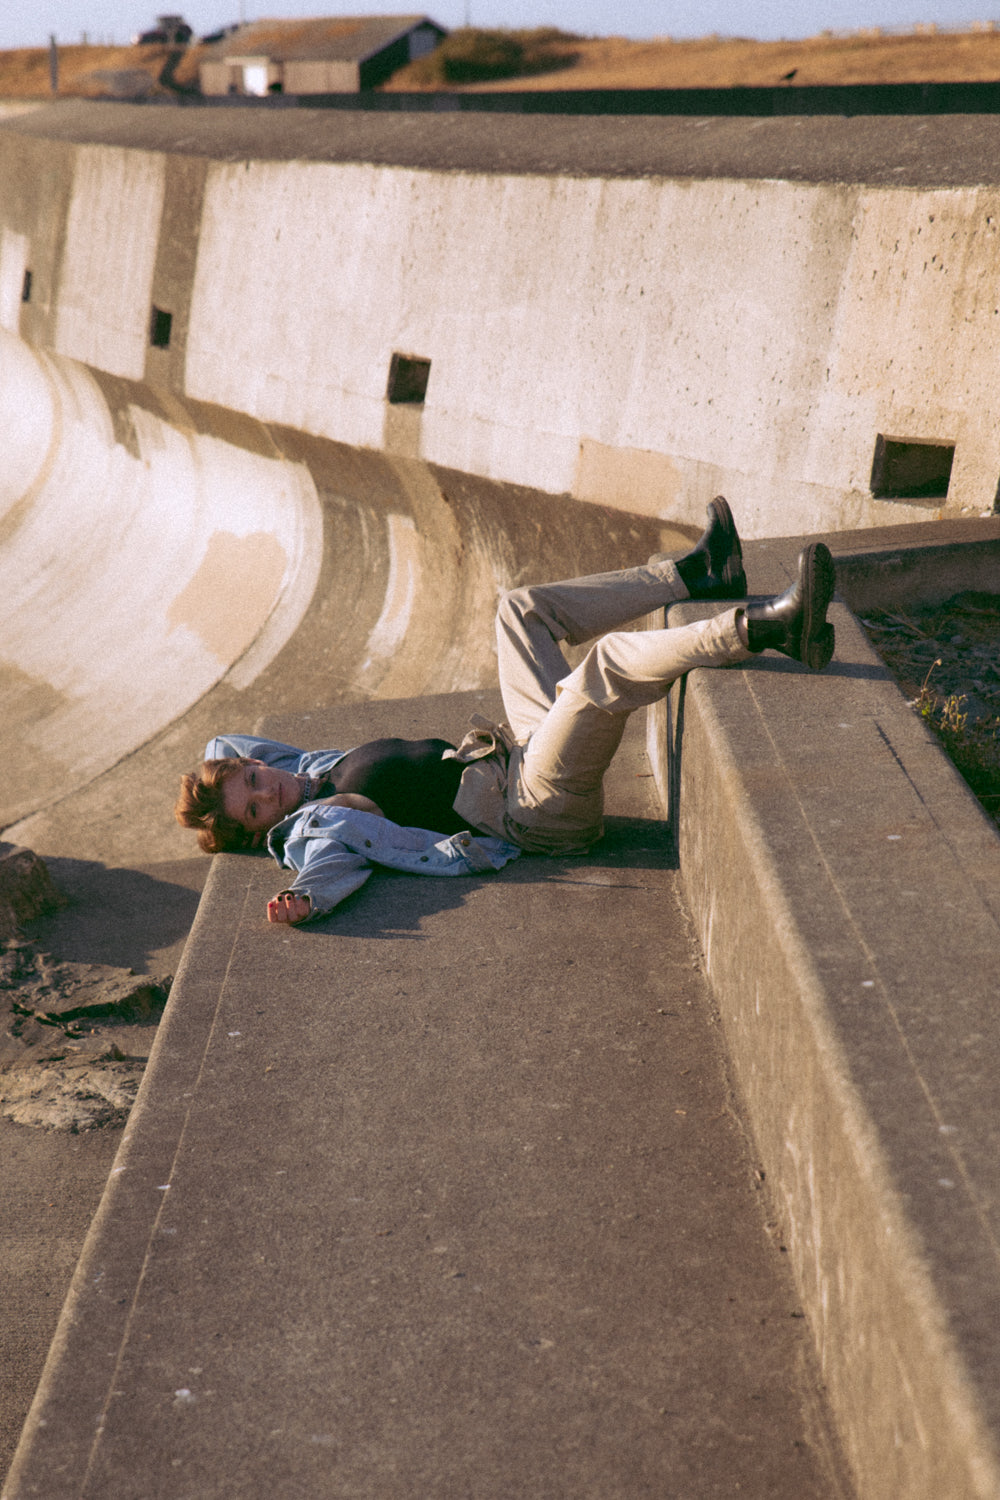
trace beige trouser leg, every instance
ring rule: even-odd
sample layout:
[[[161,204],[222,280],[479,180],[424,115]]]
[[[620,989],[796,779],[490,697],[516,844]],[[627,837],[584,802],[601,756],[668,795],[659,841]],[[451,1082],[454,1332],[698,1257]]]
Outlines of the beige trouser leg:
[[[738,637],[736,608],[711,619],[679,628],[636,632],[616,632],[602,636],[577,668],[558,683],[556,700],[533,729],[510,778],[507,797],[508,816],[526,847],[553,852],[586,847],[600,836],[603,807],[603,776],[619,744],[628,715],[637,708],[657,701],[677,678],[693,668],[747,660],[751,654]]]
[[[672,561],[663,561],[625,570],[514,590],[501,598],[496,620],[499,676],[507,718],[519,740],[525,740],[536,728],[556,700],[557,684],[567,677],[568,665],[558,643],[563,639],[576,646],[622,627],[655,609],[690,597]]]

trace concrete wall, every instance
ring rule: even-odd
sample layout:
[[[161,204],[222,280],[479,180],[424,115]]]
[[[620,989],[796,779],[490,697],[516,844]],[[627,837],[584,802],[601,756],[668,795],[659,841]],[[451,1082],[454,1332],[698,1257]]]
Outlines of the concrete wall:
[[[655,527],[624,510],[696,525],[711,494],[725,490],[750,536],[926,517],[938,508],[873,501],[867,486],[876,434],[957,445],[950,507],[989,511],[1000,467],[994,372],[1000,321],[995,292],[1000,189],[992,185],[886,187],[850,182],[454,167],[436,171],[390,162],[272,159],[247,145],[214,148],[204,114],[150,110],[142,127],[162,144],[117,139],[141,111],[98,113],[106,139],[73,140],[80,115],[41,111],[38,124],[0,129],[0,678],[8,818],[57,800],[161,731],[215,685],[242,692],[232,727],[249,722],[257,682],[276,695],[291,661],[307,700],[476,686],[490,674],[488,623],[498,588],[541,573],[610,567],[653,551]],[[835,1401],[872,1434],[868,1451],[896,1455],[887,1481],[868,1471],[870,1493],[941,1495],[951,1451],[909,1467],[921,1435],[903,1398],[911,1369],[921,1375],[921,1411],[940,1412],[961,1381],[944,1386],[916,1342],[879,1402],[842,1358]],[[785,1196],[799,1281],[814,1288],[822,1357],[872,1343],[864,1317],[865,1255],[856,1255],[840,1299],[858,1307],[856,1344],[840,1337],[823,1300],[842,1260],[809,1281],[808,1172]],[[994,1456],[978,1435],[979,1401],[960,1391],[953,1431],[968,1436],[962,1494],[991,1494]],[[426,402],[407,409],[385,399],[392,353],[431,360]],[[720,952],[755,953],[705,922],[700,933],[717,985]],[[810,1090],[801,1055],[786,1045],[770,1077]],[[963,1325],[978,1337],[981,1282],[969,1274],[960,1288]],[[689,770],[726,760],[698,754],[692,714],[685,757]],[[169,343],[150,343],[153,309],[171,316]],[[828,760],[811,712],[793,714],[800,738],[807,727]],[[932,1190],[935,1224],[962,1225]],[[856,851],[846,841],[843,868],[853,877]],[[565,493],[619,509],[571,505]],[[738,892],[726,909],[749,921]],[[684,867],[700,868],[689,839]]]
[[[3,823],[96,775],[169,723],[239,663],[248,678],[261,671],[300,622],[319,574],[324,532],[315,486],[308,467],[240,448],[207,434],[179,430],[154,412],[131,405],[114,421],[100,386],[85,367],[55,355],[41,355],[6,331],[0,331],[0,590],[2,625],[0,680],[4,750],[10,761],[0,802]]]
[[[110,375],[60,354],[45,353],[0,327],[0,735],[7,769],[0,790],[0,827],[53,807],[57,822],[66,796],[138,751],[165,735],[169,774],[159,769],[133,791],[167,823],[177,767],[196,760],[210,731],[257,722],[263,702],[310,703],[478,687],[495,683],[494,611],[500,590],[551,571],[569,575],[632,563],[663,547],[684,545],[685,536],[661,523],[438,470],[415,460],[352,449],[181,398],[167,388]],[[111,315],[99,334],[127,369],[132,346]],[[180,721],[197,703],[198,729]]]
[[[989,511],[1000,471],[996,381],[1000,320],[995,293],[1000,186],[851,185],[840,168],[819,181],[778,180],[759,161],[747,178],[643,170],[677,122],[614,125],[600,121],[600,150],[572,157],[585,130],[576,122],[340,117],[311,111],[174,110],[76,104],[41,110],[0,126],[0,630],[0,696],[11,763],[0,818],[20,817],[121,760],[239,668],[244,684],[294,635],[323,555],[339,554],[327,583],[351,598],[332,654],[341,687],[365,695],[457,690],[492,679],[491,615],[498,589],[532,576],[634,562],[664,543],[663,525],[699,530],[708,498],[727,492],[748,537],[928,518],[939,506],[872,500],[868,487],[876,434],[956,444],[949,508]],[[403,406],[386,399],[394,353],[431,362],[425,402]],[[595,505],[592,527],[566,521],[566,495]],[[575,546],[573,528],[607,544]],[[700,122],[681,122],[685,150]]]
[[[847,183],[423,170],[352,162],[206,159],[184,138],[176,153],[47,140],[37,133],[0,135],[0,286],[8,256],[30,261],[35,291],[18,324],[27,339],[110,372],[168,381],[179,393],[361,448],[393,448],[400,440],[384,397],[394,351],[431,360],[428,395],[405,440],[420,457],[477,475],[692,523],[717,490],[728,494],[747,534],[767,535],[928,518],[941,503],[874,500],[869,489],[876,436],[956,445],[948,512],[992,510],[1000,476],[1000,434],[992,376],[1000,351],[996,287],[1000,187],[884,188]],[[169,361],[149,346],[150,309],[155,303],[175,317]]]
[[[421,442],[424,456],[457,468],[652,513],[693,519],[714,489],[727,491],[749,531],[839,525],[862,519],[877,432],[957,443],[953,502],[990,505],[1000,471],[1000,445],[975,393],[983,389],[981,361],[998,354],[992,309],[979,308],[996,246],[977,194],[909,195],[772,183],[615,182],[450,176],[359,167],[266,164],[212,166],[206,186],[185,376],[189,393],[366,447],[381,444],[388,363],[394,348],[432,360]],[[971,318],[955,318],[955,300],[971,304]],[[261,301],[274,312],[262,328]]]

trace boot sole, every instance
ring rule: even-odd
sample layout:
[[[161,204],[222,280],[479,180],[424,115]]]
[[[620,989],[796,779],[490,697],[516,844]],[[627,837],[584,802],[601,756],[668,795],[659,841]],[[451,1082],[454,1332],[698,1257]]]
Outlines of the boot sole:
[[[707,508],[710,517],[719,523],[725,532],[727,541],[727,556],[721,572],[721,578],[725,593],[716,594],[715,597],[734,598],[746,597],[746,577],[743,564],[741,543],[728,501],[721,495],[710,502]]]
[[[803,619],[798,658],[812,670],[822,670],[832,658],[835,644],[834,628],[825,617],[836,586],[835,566],[828,547],[822,542],[809,544],[804,550],[803,579]]]

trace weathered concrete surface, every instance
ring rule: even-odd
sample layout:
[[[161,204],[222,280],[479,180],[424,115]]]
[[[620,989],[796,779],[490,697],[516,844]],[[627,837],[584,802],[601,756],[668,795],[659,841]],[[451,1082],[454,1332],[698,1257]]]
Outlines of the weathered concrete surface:
[[[496,679],[492,619],[499,588],[559,574],[568,575],[636,562],[662,547],[682,546],[693,531],[432,469],[402,457],[357,453],[192,405],[184,405],[178,423],[188,442],[206,440],[304,466],[314,478],[322,524],[317,586],[300,625],[264,666],[252,650],[185,711],[101,773],[77,761],[50,774],[34,753],[52,698],[4,697],[4,743],[9,774],[33,766],[4,807],[4,821],[23,813],[7,835],[43,854],[72,904],[36,934],[44,947],[83,962],[122,964],[159,976],[174,973],[209,864],[170,815],[180,772],[196,763],[212,733],[253,723],[263,710],[303,713],[363,693],[393,694],[435,686],[468,686]],[[0,1470],[4,1469],[43,1363],[54,1319],[45,1309],[62,1299],[71,1256],[84,1227],[69,1214],[63,1237],[46,1260],[30,1216],[21,1215],[3,1242],[3,1275],[9,1294],[0,1313],[0,1348],[19,1370],[0,1403]],[[11,1155],[4,1121],[4,1179],[19,1204],[44,1188],[44,1179],[77,1171],[76,1199],[96,1202],[107,1157],[78,1151],[70,1138]],[[144,431],[165,417],[164,398],[137,384],[100,378],[109,422],[135,408]],[[34,617],[38,642],[57,663],[65,640],[59,618],[43,609]],[[115,641],[123,677],[148,693],[155,685],[150,663],[128,657],[127,641]],[[105,733],[119,735],[132,724],[108,723],[98,698],[86,741],[92,758],[106,752]],[[98,572],[77,577],[81,591],[92,581],[91,611],[99,621],[105,606]],[[59,502],[86,514],[87,496],[76,490]],[[190,546],[198,556],[208,539],[192,533]],[[66,570],[71,558],[60,548],[52,564]]]
[[[1000,336],[994,305],[999,220],[994,119],[582,121],[364,116],[315,111],[268,114],[69,104],[20,118],[0,128],[0,306],[31,344],[85,361],[97,369],[354,447],[403,452],[454,470],[695,524],[713,492],[726,492],[750,536],[834,529],[993,509],[1000,463],[992,380]],[[947,500],[874,498],[870,482],[877,437],[956,447]],[[425,402],[403,413],[386,398],[395,353],[431,361]],[[150,340],[153,308],[173,318],[168,347]],[[34,280],[27,304],[15,298],[29,268]]]
[[[610,837],[595,859],[520,860],[496,878],[445,882],[381,876],[324,923],[295,933],[267,927],[263,906],[280,878],[270,861],[235,856],[217,860],[142,1092],[89,1240],[5,1496],[24,1497],[242,1495],[477,1496],[747,1495],[769,1500],[824,1500],[845,1494],[815,1394],[806,1327],[786,1275],[778,1225],[764,1226],[752,1159],[732,1110],[697,961],[676,896],[671,844],[660,821],[637,725],[613,775]],[[472,708],[496,712],[496,696],[363,705],[270,723],[272,733],[347,744],[378,733],[458,732]]]
[[[7,412],[11,454],[3,540],[19,546],[35,525],[57,582],[69,556],[91,557],[103,610],[121,564],[127,597],[141,602],[147,562],[131,544],[134,525],[156,531],[157,445],[189,454],[196,477],[208,448],[221,459],[205,525],[191,524],[188,549],[201,559],[240,501],[224,494],[230,473],[286,473],[289,465],[314,486],[325,533],[318,587],[299,596],[310,607],[245,670],[221,653],[208,697],[170,698],[130,720],[157,680],[106,631],[79,670],[95,685],[104,651],[124,714],[81,718],[80,753],[98,758],[105,733],[117,737],[124,764],[67,761],[61,686],[48,664],[97,613],[82,597],[54,614],[40,580],[10,630],[19,650],[3,705],[39,775],[3,817],[22,816],[17,838],[58,857],[148,861],[147,820],[166,822],[177,769],[196,758],[208,730],[247,723],[251,705],[286,710],[358,694],[476,686],[491,671],[488,624],[499,586],[617,563],[656,549],[655,525],[594,508],[590,519],[550,489],[659,512],[693,528],[716,489],[727,491],[746,530],[763,535],[934,512],[872,499],[868,487],[875,433],[957,444],[949,506],[991,509],[1000,459],[994,407],[995,121],[624,121],[599,139],[592,121],[275,119],[195,121],[186,111],[41,111],[0,129],[0,322],[31,345],[5,344],[3,376],[22,383]],[[844,1339],[875,1384],[832,1366],[857,1468],[876,1493],[941,1495],[958,1475],[987,1494],[993,1470],[977,1373],[966,1387],[963,1339],[974,1337],[966,1291],[928,1286],[918,1251],[900,1267],[872,1251],[885,1297],[850,1303],[869,1272],[863,1253],[844,1282],[823,1278],[805,1248],[812,1201],[838,1192],[832,1175],[795,1192],[781,1137],[773,1143],[807,1304],[829,1361]],[[423,410],[393,409],[384,396],[393,351],[433,359]],[[890,1317],[899,1299],[902,1334],[887,1363],[864,1365],[871,1342],[854,1310]],[[104,497],[92,513],[89,464],[126,477],[127,526]],[[897,1146],[916,1118],[911,1172],[924,1165],[929,1125],[906,1112],[884,1118]],[[919,1186],[929,1218],[940,1211],[934,1184],[912,1184],[889,1152],[887,1202]],[[779,1043],[772,1096],[814,1077]],[[164,584],[149,615],[160,648],[168,641],[172,595]],[[173,315],[170,347],[148,346],[153,307]],[[895,1470],[880,1463],[911,1420],[914,1436]],[[161,859],[182,861],[180,831],[154,837]],[[935,1445],[938,1420],[955,1438],[953,1471]],[[292,567],[268,596],[277,607],[301,575]],[[56,461],[67,485],[36,505]],[[857,1220],[879,1229],[877,1193]],[[736,962],[758,960],[735,934]],[[895,1296],[915,1264],[916,1292]]]
[[[0,1195],[0,1243],[4,1289],[0,1304],[0,1347],[3,1353],[3,1379],[0,1388],[0,1472],[4,1471],[16,1446],[89,1227],[99,1203],[121,1137],[118,1131],[66,1135],[26,1129],[0,1117],[0,1156],[4,1189]]]
[[[911,603],[938,604],[967,589],[988,593],[996,592],[1000,581],[1000,521],[989,519],[828,535],[824,538],[836,553],[838,588],[856,613],[862,615],[871,608],[907,608]]]
[[[49,797],[54,785],[69,789],[115,763],[190,706],[240,660],[245,674],[261,669],[299,624],[313,593],[322,554],[322,521],[315,489],[307,468],[167,424],[159,415],[132,402],[117,433],[101,389],[84,365],[42,354],[0,329],[0,447],[6,456],[0,483],[0,592],[3,628],[0,670],[11,770],[5,781],[0,818],[5,822]]]
[[[132,755],[219,685],[246,690],[300,630],[323,564],[324,635],[336,616],[335,672],[355,694],[461,689],[489,679],[489,629],[496,594],[526,555],[545,573],[569,570],[545,542],[570,512],[552,490],[700,528],[705,501],[724,489],[749,535],[929,515],[927,504],[873,500],[868,487],[876,434],[957,444],[948,508],[991,508],[1000,461],[993,408],[995,173],[954,167],[971,138],[969,121],[639,121],[579,122],[252,114],[67,104],[0,127],[0,408],[3,637],[0,694],[11,743],[0,825],[24,818]],[[387,400],[386,378],[394,351],[432,360],[426,402],[410,409]],[[171,315],[169,344],[153,340],[153,309]],[[706,175],[703,138],[722,154]],[[780,181],[775,162],[801,149]]]
[[[936,743],[910,711],[846,606],[836,605],[836,661],[822,677],[805,674],[780,658],[765,656],[738,672],[691,674],[671,766],[666,758],[665,709],[655,716],[651,741],[660,785],[673,791],[673,817],[680,829],[680,867],[744,1103],[818,1348],[823,1376],[862,1496],[979,1499],[1000,1495],[1000,1261],[996,1215],[1000,1194],[1000,1038],[996,1020],[996,956],[1000,934],[1000,839]],[[920,595],[920,581],[942,560],[950,591],[961,570],[957,528],[923,552],[916,529],[886,556],[865,557],[862,537],[827,538],[847,555],[844,588],[889,606]],[[778,591],[793,574],[798,542],[756,544],[746,550],[754,589]],[[965,587],[997,567],[1000,521],[972,526]],[[698,616],[697,606],[672,609],[671,620]]]
[[[684,543],[683,532],[649,521],[436,470],[416,460],[352,450],[93,372],[82,363],[42,353],[0,329],[0,448],[9,456],[0,479],[0,695],[9,768],[0,793],[0,826],[64,799],[169,729],[174,774],[199,755],[208,733],[185,739],[181,716],[217,688],[211,707],[274,689],[276,707],[328,702],[338,696],[468,688],[493,678],[493,614],[500,589],[555,567],[568,574],[640,560],[658,546]],[[38,829],[18,821],[18,837],[40,852],[82,854],[38,839]],[[169,792],[151,777],[146,790],[154,817],[159,795],[169,822]],[[141,823],[133,827],[134,843],[146,837]]]
[[[44,121],[23,121],[13,127],[27,138],[36,133],[52,139],[233,160],[359,162],[443,172],[622,177],[769,179],[927,188],[986,184],[996,181],[1000,122],[995,115],[824,117],[568,117],[495,114],[337,112],[299,108],[290,111],[146,109],[73,100],[46,107]]]
[[[680,757],[681,870],[707,958],[776,1229],[792,1265],[861,1495],[940,1500],[995,1495],[997,1262],[988,1217],[996,1200],[995,1030],[990,985],[995,951],[997,840],[838,605],[840,647],[834,669],[819,677],[767,657],[739,672],[694,674],[688,685]],[[133,1460],[135,1423],[168,1441],[171,1421],[196,1410],[200,1398],[189,1371],[219,1368],[201,1349],[213,1264],[227,1270],[233,1221],[211,1213],[195,1189],[199,1150],[242,1184],[236,1201],[239,1235],[256,1235],[244,1175],[256,1194],[261,1141],[254,1137],[253,1172],[239,1168],[249,1120],[258,1121],[262,1088],[288,1070],[293,1081],[279,1094],[280,1119],[262,1136],[281,1156],[274,1173],[298,1170],[294,1147],[278,1150],[282,1129],[299,1130],[303,1089],[355,1144],[349,1184],[335,1146],[305,1156],[317,1219],[342,1214],[344,1196],[362,1197],[353,1217],[336,1219],[351,1245],[395,1238],[397,1226],[382,1219],[393,1188],[405,1180],[395,1156],[375,1182],[355,1188],[373,1138],[367,1111],[389,1126],[389,1100],[426,1075],[453,1135],[456,1121],[484,1129],[485,1023],[493,1045],[523,990],[535,1009],[513,1012],[525,1034],[547,1046],[537,1027],[538,994],[566,988],[543,968],[550,951],[558,968],[582,939],[562,906],[529,955],[527,979],[501,971],[502,996],[487,1008],[479,986],[509,963],[511,913],[525,868],[410,911],[412,883],[392,886],[373,930],[346,908],[329,922],[338,956],[321,955],[318,982],[311,963],[302,993],[321,995],[321,1015],[342,948],[364,939],[360,977],[339,990],[332,1038],[341,1065],[361,1039],[368,1049],[351,1074],[350,1095],[330,1095],[330,1068],[319,1068],[311,1034],[293,1031],[276,1056],[266,1002],[257,1015],[257,991],[273,992],[299,942],[323,935],[271,933],[259,925],[276,874],[261,861],[220,861],[185,964],[181,994],[193,995],[207,1018],[182,1027],[180,1001],[165,1025],[160,1056],[88,1254],[112,1255],[97,1268],[114,1272],[93,1292],[96,1260],[85,1260],[13,1477],[57,1497],[51,1466],[91,1453],[94,1411],[81,1411],[70,1399],[89,1379],[95,1326],[128,1375],[129,1421],[110,1407],[92,1454],[103,1483]],[[946,588],[976,586],[993,575],[1000,521],[899,529],[875,537],[884,550],[867,557],[862,536],[831,538],[858,600],[904,603],[927,590],[935,564]],[[261,1359],[319,1359],[324,1342],[300,1331],[304,1305],[345,1318],[327,1277],[314,1302],[291,1292],[276,1272],[268,1245],[251,1270],[241,1242],[241,1276],[262,1279],[285,1327],[265,1331]],[[205,1388],[240,1402],[232,1380],[246,1377],[253,1389],[247,1398],[276,1410],[263,1471],[293,1485],[282,1446],[290,1429],[299,1437],[326,1437],[325,1411],[309,1406],[316,1431],[289,1427],[256,1354],[234,1360],[231,1330],[239,1308],[228,1305],[226,1369],[241,1371]],[[441,1474],[421,1467],[435,1442],[462,1463],[473,1450],[439,1408],[407,1428],[405,1481]],[[397,1338],[395,1404],[412,1414],[397,1380],[441,1379],[441,1342],[424,1343],[417,1361],[419,1322],[377,1323],[385,1338]],[[361,738],[405,710],[402,733],[443,728],[436,705],[372,705],[338,710],[332,737]],[[420,1009],[436,1049],[459,1022],[477,1042],[473,1054],[435,1052],[426,1074],[413,1034],[386,1008],[385,975]],[[439,1315],[441,1307],[404,1258],[373,1267],[365,1256],[336,1260],[353,1293],[368,1275]],[[645,922],[626,966],[633,1000],[675,952],[679,937],[657,908],[664,953],[656,953]],[[748,549],[751,580],[757,589],[780,589],[789,575],[797,542],[761,542]],[[354,1453],[359,1442],[369,1466],[387,1454],[348,1399],[337,1408]],[[170,1180],[181,1192],[177,1220],[129,1195],[138,1168],[152,1195]],[[629,1152],[636,1160],[647,1117],[660,1128],[653,1095],[632,1118],[614,1079]],[[140,1352],[144,1336],[191,1339],[176,1383],[171,1364]],[[493,1232],[492,1210],[469,1197],[473,1166],[456,1167],[455,1199]],[[424,1112],[406,1102],[392,1138],[428,1143]],[[592,902],[608,873],[604,862],[571,861]],[[196,1435],[191,1459],[195,1492],[205,1492],[211,1444]],[[157,1268],[140,1290],[141,1311],[132,1324],[125,1310],[147,1250]],[[588,978],[604,986],[609,962],[605,930],[589,925],[600,944]],[[314,739],[323,719],[276,720],[276,732]],[[246,1045],[259,1074],[251,1092],[230,1052]],[[192,1284],[197,1317],[179,1319],[174,1287]],[[311,1256],[331,1246],[314,1237],[315,1221],[301,1228]],[[443,1171],[439,1153],[418,1158],[437,1184]],[[461,1074],[471,1055],[475,1090],[466,1104]],[[363,1359],[349,1373],[366,1385],[377,1373]],[[630,941],[623,912],[612,925],[614,944]],[[635,1179],[657,1183],[655,1151]],[[181,1248],[163,1247],[159,1229],[177,1229]],[[763,1493],[780,1494],[779,1479],[762,1469]],[[270,1199],[298,1226],[292,1197]],[[495,898],[498,937],[482,943]],[[168,1071],[194,1069],[201,1080],[193,1088]],[[455,937],[464,913],[476,916],[468,937]],[[390,1425],[389,1453],[403,1448],[397,1425]],[[45,1412],[76,1413],[36,1428]],[[383,1016],[374,1042],[366,1027],[373,1013]],[[536,889],[522,931],[533,931]],[[595,1053],[586,1053],[594,1077],[604,1076]],[[385,1046],[410,1049],[386,1064]],[[426,976],[442,973],[446,998]],[[334,1139],[327,1124],[309,1139]]]

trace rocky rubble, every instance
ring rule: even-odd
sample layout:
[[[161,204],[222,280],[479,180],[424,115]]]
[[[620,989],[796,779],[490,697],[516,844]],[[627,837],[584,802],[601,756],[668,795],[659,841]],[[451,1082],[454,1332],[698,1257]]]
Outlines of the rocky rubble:
[[[20,929],[20,924],[64,904],[64,899],[54,885],[44,862],[32,850],[0,841],[0,942],[16,937]]]

